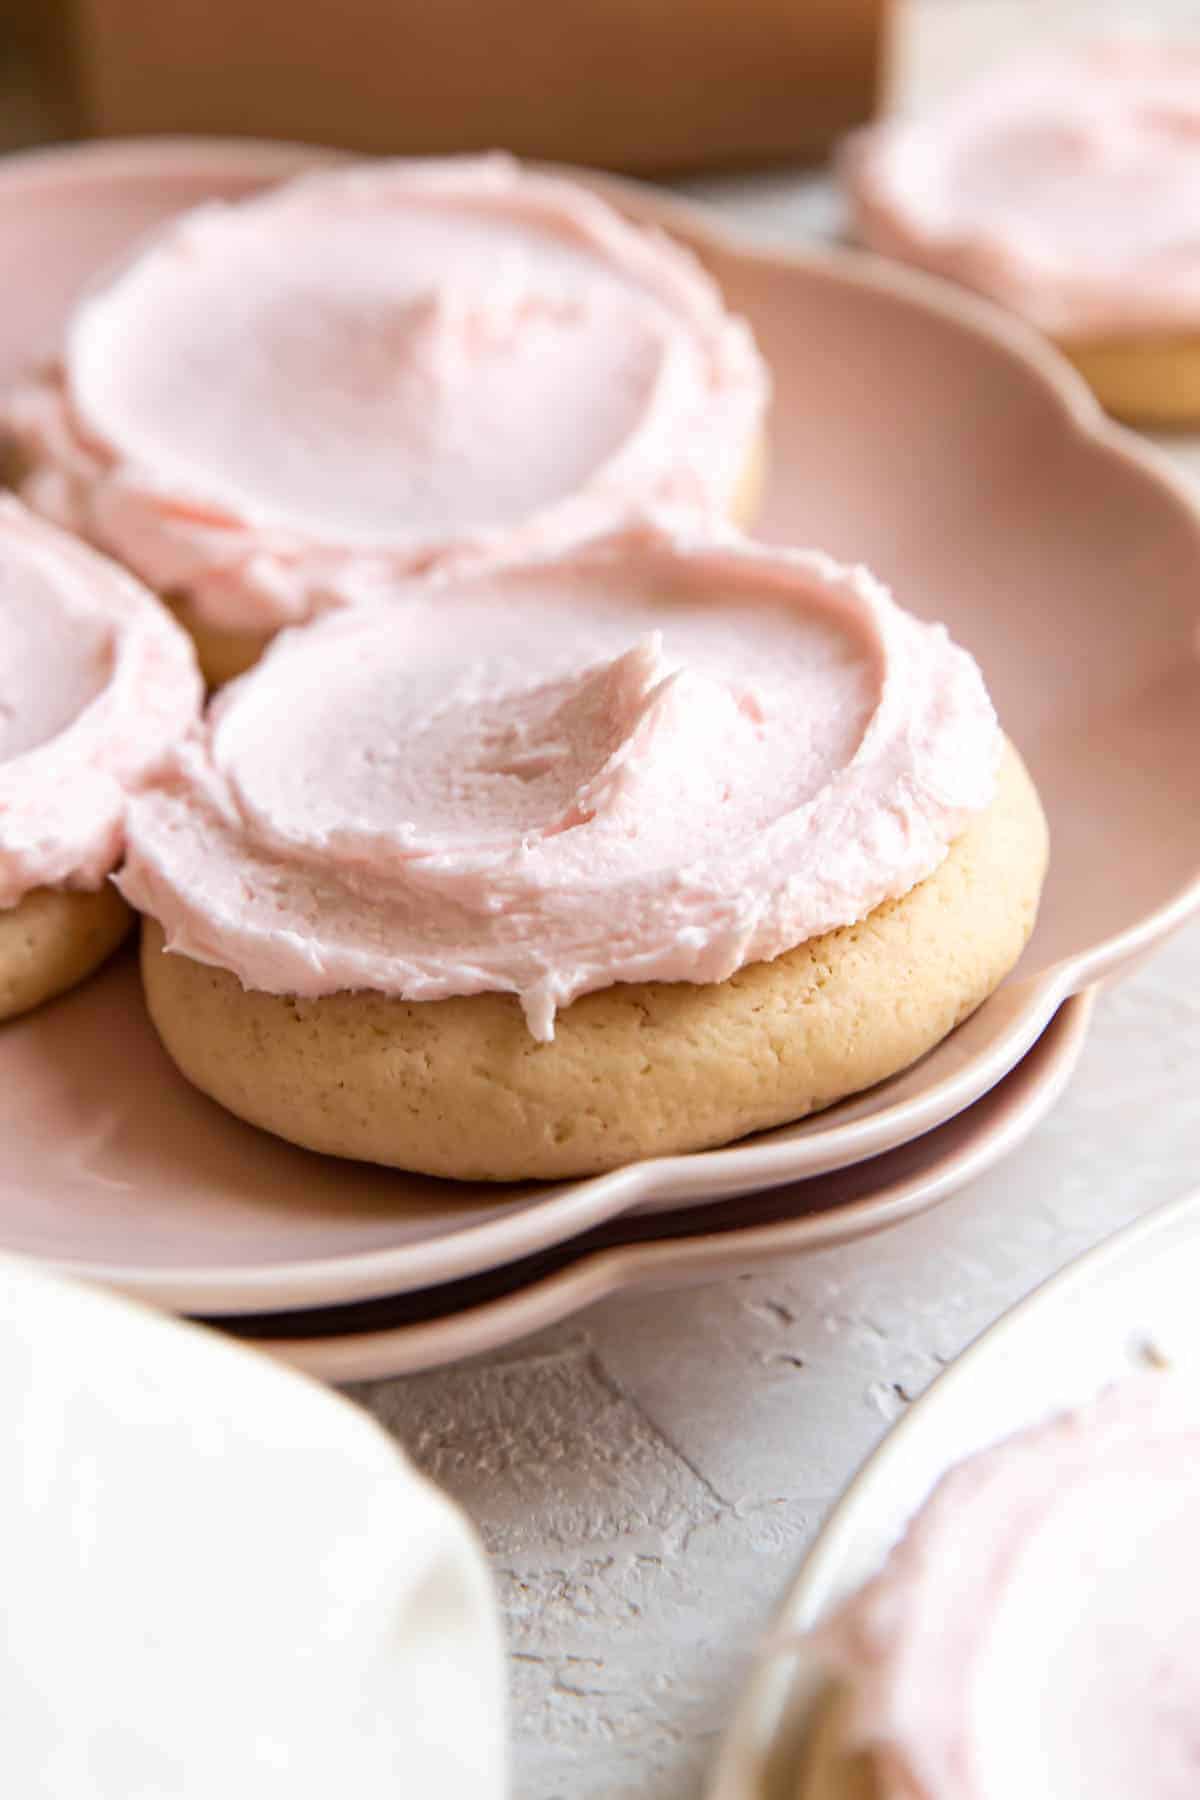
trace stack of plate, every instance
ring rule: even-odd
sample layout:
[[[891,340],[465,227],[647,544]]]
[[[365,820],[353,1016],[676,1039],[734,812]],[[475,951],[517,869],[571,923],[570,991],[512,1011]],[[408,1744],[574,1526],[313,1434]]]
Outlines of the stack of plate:
[[[860,1235],[931,1203],[1005,1152],[1056,1098],[1083,1044],[1092,984],[1121,970],[1200,905],[1200,671],[1192,647],[1200,580],[1200,513],[1180,481],[1133,438],[1104,423],[1078,380],[1018,325],[929,281],[846,254],[783,256],[740,247],[688,210],[635,187],[608,182],[610,199],[692,243],[751,322],[775,374],[770,483],[761,532],[870,564],[917,615],[942,619],[980,661],[1004,724],[1028,760],[1051,818],[1052,866],[1037,934],[1013,978],[970,1020],[911,1071],[821,1116],[720,1151],[659,1160],[570,1185],[469,1187],[320,1159],[244,1127],[187,1087],[156,1045],[131,959],[0,1034],[0,1243],[179,1309],[219,1318],[331,1379],[399,1372],[491,1347],[631,1282],[685,1278]],[[158,219],[209,196],[235,196],[296,169],[313,154],[283,147],[175,142],[91,147],[11,159],[0,175],[0,264],[21,271],[0,320],[0,383],[51,351],[69,302],[92,275]]]

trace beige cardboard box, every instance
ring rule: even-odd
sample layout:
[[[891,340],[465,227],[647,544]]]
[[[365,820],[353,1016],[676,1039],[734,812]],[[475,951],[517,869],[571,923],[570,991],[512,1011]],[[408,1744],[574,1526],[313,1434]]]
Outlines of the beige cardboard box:
[[[818,153],[843,129],[871,114],[879,87],[888,0],[68,0],[25,0],[42,12],[57,6],[59,61],[72,65],[78,125],[97,133],[212,132],[304,139],[370,151],[437,153],[503,146],[525,155],[648,172],[786,159]]]

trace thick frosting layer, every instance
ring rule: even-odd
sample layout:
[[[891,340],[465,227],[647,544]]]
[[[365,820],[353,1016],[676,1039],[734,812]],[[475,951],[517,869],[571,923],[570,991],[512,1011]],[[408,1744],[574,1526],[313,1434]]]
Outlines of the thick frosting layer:
[[[64,885],[95,889],[116,864],[122,852],[127,791],[155,768],[166,749],[196,721],[201,700],[201,684],[190,642],[153,597],[117,567],[30,514],[13,499],[0,497],[0,908],[10,908],[36,887]]]
[[[27,470],[22,492],[32,505],[110,550],[160,591],[180,591],[214,626],[270,630],[458,553],[515,539],[534,545],[609,526],[652,499],[717,513],[729,508],[761,431],[768,379],[747,327],[726,314],[716,288],[686,251],[627,223],[584,187],[494,158],[366,164],[302,178],[259,199],[185,214],[76,309],[58,370],[9,397],[6,422]]]
[[[1200,1787],[1200,1619],[1193,1568],[1200,1521],[1200,1405],[1173,1377],[1157,1374],[1132,1378],[1086,1409],[1025,1433],[963,1463],[942,1481],[879,1575],[843,1608],[821,1635],[832,1662],[847,1680],[846,1745],[871,1751],[878,1800],[1154,1800],[1193,1800]]]
[[[1073,46],[992,73],[923,117],[873,127],[852,138],[843,166],[858,233],[871,246],[972,286],[1009,306],[1052,335],[1076,341],[1167,329],[1200,331],[1200,236],[1196,232],[1200,163],[1200,46],[1127,37]]]
[[[225,691],[152,789],[134,799],[123,892],[163,923],[170,947],[231,970],[250,988],[309,996],[362,987],[419,1000],[497,990],[519,995],[535,1037],[551,1037],[555,1010],[589,989],[648,979],[711,982],[863,915],[931,873],[970,814],[991,801],[998,750],[997,723],[975,664],[943,631],[903,614],[873,578],[820,555],[767,548],[715,527],[700,532],[663,520],[577,549],[569,559],[514,560],[400,587],[392,607],[358,609],[281,638],[260,668]]]

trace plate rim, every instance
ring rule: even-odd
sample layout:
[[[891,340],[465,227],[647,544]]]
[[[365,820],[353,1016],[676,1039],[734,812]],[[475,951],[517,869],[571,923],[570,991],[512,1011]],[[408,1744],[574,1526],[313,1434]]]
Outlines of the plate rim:
[[[650,1160],[547,1191],[554,1216],[540,1203],[422,1244],[251,1266],[192,1265],[184,1270],[71,1258],[46,1258],[64,1274],[95,1280],[171,1307],[209,1312],[282,1309],[372,1296],[458,1277],[548,1247],[639,1204],[669,1205],[769,1187],[869,1158],[933,1128],[977,1099],[1017,1064],[1067,997],[1134,960],[1200,908],[1200,865],[1194,877],[1161,905],[1123,930],[1032,975],[1015,974],[985,1005],[987,1019],[996,1026],[982,1053],[914,1099],[899,1100],[867,1118],[843,1121],[799,1140],[775,1139]],[[939,318],[1004,356],[1055,403],[1058,413],[1082,442],[1136,471],[1161,504],[1177,509],[1195,537],[1200,564],[1200,499],[1164,457],[1104,416],[1080,375],[1023,322],[940,279],[862,252],[832,248],[779,248],[713,219],[703,207],[636,180],[570,170],[642,222],[658,225],[703,251],[875,292]],[[128,179],[244,177],[249,182],[343,159],[347,153],[273,140],[176,135],[55,145],[0,158],[0,196],[23,187],[46,192],[82,179],[102,186]]]
[[[994,1166],[1046,1118],[1075,1074],[1089,1035],[1097,994],[1090,988],[1066,1001],[1046,1030],[1062,1032],[1049,1063],[995,1123],[939,1163],[898,1178],[877,1192],[828,1211],[760,1225],[646,1240],[589,1250],[571,1263],[494,1300],[416,1325],[318,1338],[254,1336],[251,1347],[279,1357],[318,1379],[339,1383],[410,1374],[483,1353],[554,1324],[603,1299],[643,1287],[678,1284],[694,1278],[717,1279],[749,1263],[830,1247],[919,1215]],[[526,1321],[523,1314],[533,1299],[537,1316]],[[878,1220],[880,1200],[886,1201],[888,1217]],[[514,1329],[513,1312],[523,1315]]]

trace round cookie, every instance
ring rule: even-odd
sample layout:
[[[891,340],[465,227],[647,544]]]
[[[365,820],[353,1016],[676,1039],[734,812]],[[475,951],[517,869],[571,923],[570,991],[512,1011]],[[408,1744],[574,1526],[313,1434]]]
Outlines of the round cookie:
[[[686,248],[627,219],[585,185],[496,156],[344,163],[228,204],[206,204],[172,220],[87,291],[67,321],[57,364],[22,381],[0,405],[0,421],[24,499],[110,554],[177,607],[213,684],[246,670],[272,635],[345,604],[385,600],[391,584],[479,554],[560,545],[666,505],[703,518],[748,518],[771,381],[748,326],[729,312],[714,281]]]
[[[1177,426],[1200,421],[1200,251],[1195,230],[1195,193],[1200,174],[1200,55],[1195,44],[1104,33],[1095,39],[1080,38],[993,68],[917,116],[884,120],[851,136],[840,166],[856,235],[867,247],[975,289],[1020,315],[1049,338],[1083,375],[1106,410],[1133,425]]]
[[[120,943],[131,923],[132,913],[109,878],[122,859],[129,793],[159,768],[165,755],[197,723],[202,693],[192,647],[155,598],[118,567],[26,510],[11,497],[0,498],[0,1021],[22,1013],[83,979]]]
[[[818,1702],[802,1750],[802,1770],[795,1800],[881,1800],[870,1752],[845,1748],[844,1735],[849,1703],[848,1694],[841,1686],[831,1685],[828,1692]]]
[[[1089,384],[1104,410],[1125,423],[1144,428],[1188,428],[1200,420],[1200,337],[1161,337],[1134,338],[1078,342],[1057,340],[1057,346]]]
[[[12,1018],[69,989],[93,972],[118,946],[129,930],[133,915],[114,887],[107,883],[95,892],[50,888],[34,889],[12,908],[0,910],[0,1021]]]
[[[275,635],[274,631],[243,631],[233,630],[208,622],[186,596],[166,595],[166,603],[173,615],[192,640],[201,672],[209,690],[216,689],[246,672],[256,664]]]
[[[748,531],[754,525],[762,506],[769,470],[769,451],[765,433],[758,436],[751,448],[731,498],[728,510],[729,521],[736,526]]]
[[[162,928],[147,935],[146,985],[154,1020],[183,1071],[232,1110],[312,1147],[456,1177],[554,1178],[731,1139],[824,1106],[913,1062],[992,989],[1025,943],[1044,869],[1044,827],[1033,791],[1015,763],[996,786],[1003,741],[978,667],[941,627],[908,615],[869,573],[814,552],[760,545],[726,528],[663,514],[556,554],[473,562],[397,591],[397,606],[357,606],[285,637],[210,708],[203,725],[130,800],[122,895]]]
[[[919,1058],[984,1001],[1015,963],[1032,930],[1047,859],[1047,830],[1036,791],[1015,750],[1007,747],[992,807],[969,823],[934,874],[901,898],[881,905],[863,919],[715,984],[661,983],[617,985],[582,997],[560,1013],[552,1043],[534,1042],[515,998],[494,994],[415,1003],[364,991],[302,999],[244,990],[234,975],[178,954],[163,954],[163,932],[152,919],[144,923],[142,969],[150,1014],[170,1055],[194,1084],[246,1121],[314,1150],[468,1180],[558,1179],[596,1173],[638,1158],[705,1148],[804,1116],[881,1080]]]

